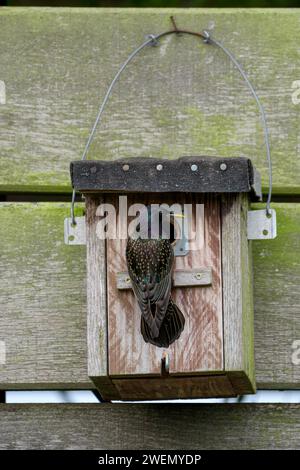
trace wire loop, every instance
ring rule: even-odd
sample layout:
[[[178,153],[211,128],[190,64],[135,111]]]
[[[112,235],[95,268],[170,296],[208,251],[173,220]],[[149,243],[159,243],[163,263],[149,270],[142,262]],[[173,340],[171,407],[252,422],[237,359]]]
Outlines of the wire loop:
[[[99,108],[95,121],[88,138],[82,155],[81,160],[85,160],[90,146],[92,142],[96,129],[101,120],[104,109],[113,89],[121,74],[134,57],[147,46],[150,45],[154,46],[158,45],[160,39],[168,35],[174,34],[178,35],[183,34],[191,35],[202,39],[204,43],[214,45],[221,49],[229,58],[237,68],[251,92],[258,106],[264,131],[264,136],[269,175],[269,187],[266,205],[266,212],[268,216],[272,215],[270,209],[272,193],[272,167],[270,146],[269,139],[269,133],[264,108],[253,86],[245,72],[232,53],[219,41],[211,37],[211,35],[208,31],[198,32],[181,29],[177,27],[174,17],[170,17],[174,29],[166,31],[157,35],[151,34],[147,35],[146,40],[131,53],[120,67],[109,86],[102,102]],[[73,187],[71,206],[71,220],[73,225],[76,225],[76,220],[74,211],[76,191]]]

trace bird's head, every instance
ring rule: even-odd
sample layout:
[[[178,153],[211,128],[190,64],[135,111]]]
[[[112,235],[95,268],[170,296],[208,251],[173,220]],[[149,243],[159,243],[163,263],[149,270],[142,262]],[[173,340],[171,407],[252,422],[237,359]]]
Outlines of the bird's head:
[[[144,207],[144,209],[140,210],[139,216],[136,220],[135,229],[130,235],[131,238],[136,239],[138,238],[143,239],[169,239],[172,244],[175,241],[178,228],[177,218],[179,219],[184,217],[181,211],[172,211],[172,208],[168,208],[158,204],[153,204]]]

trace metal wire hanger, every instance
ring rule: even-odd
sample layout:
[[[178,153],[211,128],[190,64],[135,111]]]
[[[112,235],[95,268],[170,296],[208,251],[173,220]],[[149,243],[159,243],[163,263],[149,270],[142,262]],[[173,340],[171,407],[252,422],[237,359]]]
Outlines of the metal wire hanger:
[[[191,35],[203,40],[204,43],[214,45],[220,48],[230,59],[238,70],[245,81],[255,100],[258,106],[264,131],[264,136],[269,177],[269,183],[268,194],[266,204],[266,212],[267,216],[271,216],[272,179],[272,165],[269,138],[269,133],[264,108],[253,86],[245,72],[232,53],[219,41],[211,37],[211,35],[208,31],[198,32],[178,28],[173,16],[170,17],[173,27],[173,29],[154,35],[152,34],[148,35],[146,40],[131,53],[120,67],[109,86],[102,102],[100,106],[94,123],[88,138],[82,155],[81,160],[85,160],[87,157],[88,151],[94,137],[95,132],[100,121],[105,107],[113,89],[121,74],[134,57],[148,45],[156,46],[163,37],[173,34],[184,34]],[[74,213],[75,198],[76,192],[73,187],[71,206],[71,221],[72,225],[76,225],[76,219]]]

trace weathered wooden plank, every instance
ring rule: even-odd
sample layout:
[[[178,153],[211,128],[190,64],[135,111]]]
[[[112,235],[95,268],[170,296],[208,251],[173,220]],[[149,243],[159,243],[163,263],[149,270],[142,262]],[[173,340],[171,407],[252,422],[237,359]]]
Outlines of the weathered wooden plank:
[[[120,397],[110,379],[108,375],[108,339],[107,330],[108,326],[107,311],[107,281],[106,279],[107,265],[106,241],[98,238],[96,231],[96,226],[98,222],[97,209],[102,200],[102,196],[95,198],[87,196],[85,201],[86,207],[87,252],[86,262],[87,266],[87,343],[87,374],[101,391],[103,400],[115,398],[119,399]]]
[[[11,204],[1,203],[1,229],[0,236],[1,264],[0,303],[1,307],[0,340],[6,353],[0,364],[0,378],[1,388],[56,388],[59,382],[59,388],[84,388],[92,386],[87,377],[86,366],[87,349],[86,344],[86,286],[85,247],[79,246],[68,246],[64,245],[63,230],[64,217],[68,216],[68,204]],[[83,210],[77,209],[79,214]]]
[[[75,161],[71,163],[70,173],[73,187],[80,192],[107,192],[160,193],[164,192],[217,193],[228,193],[252,192],[256,200],[261,200],[260,177],[253,167],[250,159],[242,157],[224,159],[216,157],[195,156],[193,157],[184,157],[174,160],[151,158],[133,158],[114,161]]]
[[[234,388],[241,394],[250,393],[255,391],[254,348],[254,339],[253,334],[254,324],[253,301],[253,280],[251,260],[251,247],[247,237],[247,216],[250,204],[247,195],[237,194],[235,195],[223,195],[222,200],[222,268],[223,290],[223,317],[225,370],[230,371],[229,376]]]
[[[300,220],[300,204],[277,204],[273,206],[277,211],[278,235],[275,240],[265,241],[253,241],[254,299],[254,327],[256,371],[258,387],[263,388],[300,388],[300,350],[299,346],[300,330],[300,238],[299,234]]]
[[[212,281],[212,269],[209,267],[201,267],[197,268],[184,270],[174,270],[172,276],[172,284],[174,287],[203,286],[207,286],[211,285]],[[117,283],[117,288],[120,290],[132,289],[132,285],[129,276],[128,272],[121,272],[116,275]]]
[[[107,303],[106,280],[106,245],[105,241],[98,238],[96,234],[96,226],[98,219],[95,214],[99,203],[99,196],[96,200],[90,197],[86,197],[86,203],[87,258],[86,256],[87,264],[86,270],[87,274],[87,295],[86,299],[87,303],[87,371],[88,375],[97,385],[101,384],[102,397],[106,400],[105,391],[108,391],[110,397],[119,398],[117,394],[110,393],[114,388],[108,376],[107,337]]]
[[[60,8],[54,9],[0,8],[0,42],[5,45],[0,52],[1,73],[0,78],[6,84],[6,104],[1,104],[0,125],[0,191],[66,191],[70,189],[69,162],[80,158],[99,103],[118,68],[132,50],[143,41],[146,33],[158,33],[170,28],[169,14],[174,14],[179,25],[196,31],[207,28],[234,53],[246,70],[264,104],[268,120],[274,164],[274,190],[280,194],[299,194],[300,182],[300,160],[296,158],[299,141],[299,109],[297,64],[300,38],[300,10],[252,9],[78,9]],[[102,127],[91,147],[89,158],[113,160],[119,157],[150,156],[173,158],[184,155],[246,156],[251,158],[262,173],[264,187],[267,181],[267,169],[263,147],[263,134],[256,105],[240,76],[223,52],[192,37],[173,35],[163,39],[157,48],[147,47],[124,73],[103,117]]]
[[[203,398],[216,398],[220,397],[227,398],[237,396],[236,392],[232,385],[231,381],[228,376],[224,375],[200,376],[192,376],[188,377],[184,376],[178,377],[171,376],[162,378],[158,377],[128,378],[113,378],[112,381],[119,393],[122,400],[136,401],[155,400],[182,399]]]
[[[199,405],[163,405],[103,404],[101,405],[0,405],[0,449],[120,449],[124,450],[163,449],[225,449],[299,449],[300,433],[300,404],[291,404]]]
[[[63,388],[93,388],[87,374],[86,322],[85,248],[80,246],[65,246],[63,240],[63,218],[69,215],[69,205],[60,203],[17,204],[0,203],[1,226],[5,229],[0,232],[0,317],[0,389]],[[278,214],[278,237],[274,240],[253,242],[255,315],[255,344],[257,388],[300,388],[300,370],[297,349],[300,333],[300,317],[299,313],[300,297],[300,240],[299,236],[300,204],[274,204]]]

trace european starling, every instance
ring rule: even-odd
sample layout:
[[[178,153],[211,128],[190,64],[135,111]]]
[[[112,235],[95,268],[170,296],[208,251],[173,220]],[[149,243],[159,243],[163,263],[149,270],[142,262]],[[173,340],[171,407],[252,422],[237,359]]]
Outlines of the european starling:
[[[140,215],[139,233],[133,238],[129,237],[126,249],[126,256],[129,274],[132,284],[134,293],[137,299],[141,312],[141,332],[145,341],[159,347],[167,347],[177,339],[183,330],[185,322],[184,316],[177,306],[173,301],[171,297],[171,281],[172,269],[174,261],[174,253],[170,238],[163,237],[164,231],[160,225],[164,226],[165,221],[161,219],[155,211],[148,206],[144,219]],[[163,212],[159,211],[163,218],[168,217],[168,224],[170,221],[170,213]],[[151,238],[151,230],[155,233],[157,238]],[[153,223],[153,216],[157,222]]]

